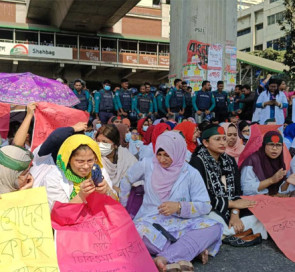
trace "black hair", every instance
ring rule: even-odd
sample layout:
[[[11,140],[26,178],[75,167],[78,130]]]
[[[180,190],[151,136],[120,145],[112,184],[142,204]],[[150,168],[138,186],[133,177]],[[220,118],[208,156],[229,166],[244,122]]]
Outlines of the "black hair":
[[[83,85],[81,80],[80,79],[76,79],[74,82],[74,86],[76,83],[81,83],[81,85]]]
[[[111,84],[111,81],[107,79],[103,81],[103,84]]]
[[[98,131],[96,138],[100,135],[102,134],[103,135],[110,140],[117,146],[121,145],[120,144],[120,135],[119,131],[115,125],[111,124],[106,124],[108,125],[103,125]]]
[[[188,90],[193,88],[190,86],[187,87]]]
[[[148,82],[146,82],[142,85],[147,85],[151,86],[152,85]]]
[[[156,153],[157,154],[160,152],[165,151],[161,148],[159,148]]]
[[[210,81],[206,80],[205,79],[202,83],[202,87],[203,87],[208,83],[210,83]]]
[[[174,80],[174,85],[175,87],[177,83],[183,80],[180,79],[178,78]]]
[[[199,130],[202,132],[210,125],[210,121],[206,120],[203,121],[203,122],[198,125]]]
[[[239,84],[234,87],[237,88],[240,90],[242,90],[243,86]]]
[[[224,83],[223,81],[218,81],[217,84],[217,86],[221,84],[225,84]]]
[[[88,121],[87,126],[88,127],[93,127],[93,123],[90,121]]]
[[[238,126],[240,131],[242,132],[242,130],[247,126],[251,126],[244,120],[242,120],[239,124]]]
[[[242,88],[244,89],[244,88],[248,90],[251,90],[251,87],[247,84],[245,84],[245,86],[244,84]]]
[[[268,83],[268,85],[273,84],[277,84],[279,87],[279,83],[277,79],[273,78],[271,78]]]
[[[187,85],[187,82],[186,81],[182,81],[182,85]]]
[[[129,82],[130,81],[126,78],[122,78],[121,81],[121,83]]]

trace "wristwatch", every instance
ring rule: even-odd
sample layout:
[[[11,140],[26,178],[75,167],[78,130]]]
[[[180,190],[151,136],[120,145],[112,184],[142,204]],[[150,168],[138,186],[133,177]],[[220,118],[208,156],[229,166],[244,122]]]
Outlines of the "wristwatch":
[[[232,212],[232,214],[237,215],[239,214],[239,210],[235,209],[233,209]]]

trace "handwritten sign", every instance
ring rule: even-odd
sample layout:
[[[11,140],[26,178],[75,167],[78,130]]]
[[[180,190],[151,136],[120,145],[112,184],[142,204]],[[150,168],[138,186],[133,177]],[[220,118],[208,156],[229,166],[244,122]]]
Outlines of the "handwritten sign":
[[[210,81],[212,88],[212,90],[216,90],[217,88],[217,82],[222,79],[222,71],[220,70],[208,70],[207,80]]]
[[[51,225],[48,205],[46,191],[44,187],[37,188],[10,193],[2,194],[0,209],[0,271],[28,272],[39,271],[59,272],[58,268],[56,255]]]
[[[45,102],[40,102],[35,111],[35,120],[32,147],[31,146],[32,151],[37,147],[44,142],[51,132],[60,127],[65,127],[72,126],[79,122],[88,122],[89,114],[83,111],[70,108],[63,106]]]
[[[208,69],[222,69],[223,65],[222,60],[223,50],[223,46],[220,44],[214,44],[210,45],[208,53]]]
[[[157,270],[151,257],[137,231],[130,217],[124,208],[119,203],[107,196],[94,193],[87,198],[87,204],[65,204],[56,202],[52,211],[52,223],[53,227],[56,231],[56,239],[58,262],[61,271],[90,272],[103,271],[126,272],[156,272]]]
[[[0,103],[0,134],[2,138],[6,139],[8,135],[9,130],[10,114],[10,104]]]
[[[244,198],[256,201],[257,203],[255,207],[250,209],[253,214],[258,218],[264,226],[276,244],[287,257],[295,263],[295,253],[294,249],[295,235],[295,198],[285,198],[273,197],[262,195],[257,195],[255,196],[242,196]]]

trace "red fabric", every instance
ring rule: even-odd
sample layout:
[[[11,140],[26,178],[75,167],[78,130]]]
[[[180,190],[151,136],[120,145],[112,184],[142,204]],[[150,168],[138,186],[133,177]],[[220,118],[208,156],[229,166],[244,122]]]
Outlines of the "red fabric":
[[[187,145],[187,149],[191,152],[193,153],[197,146],[197,143],[196,143],[192,141],[193,135],[197,126],[197,125],[187,121],[185,121],[177,125],[174,129],[174,130],[178,130],[182,132],[185,138]]]
[[[51,213],[52,225],[56,232],[56,248],[59,267],[61,272],[68,271],[130,271],[153,272],[158,271],[151,257],[137,231],[129,215],[123,206],[118,202],[105,195],[94,193],[87,198],[87,204],[73,204],[56,202]]]
[[[144,123],[147,119],[148,118],[144,118],[140,119],[137,123],[137,129],[139,134],[143,137],[144,137],[144,136],[146,132],[145,133],[142,129],[142,127]]]
[[[295,263],[295,252],[294,248],[295,238],[295,198],[287,198],[273,197],[262,195],[256,195],[254,196],[242,196],[242,198],[256,201],[257,203],[254,208],[249,209],[257,218],[264,226],[276,244],[285,255],[288,258]]]
[[[79,122],[88,122],[89,118],[89,113],[79,110],[70,108],[63,106],[45,102],[40,102],[37,106],[35,113],[35,122],[34,127],[33,138],[31,147],[32,151],[46,140],[46,139],[52,131],[60,127],[67,127],[72,126]]]
[[[143,140],[144,145],[149,145],[151,143],[152,139],[152,134],[155,127],[156,126],[151,125],[151,127],[150,125],[145,133]]]
[[[171,128],[168,124],[164,123],[159,123],[161,124],[156,125],[153,131],[152,136],[152,140],[151,140],[153,145],[153,149],[155,153],[155,151],[156,141],[158,137],[159,136],[167,130],[170,131],[171,129]]]
[[[271,131],[277,131],[280,126],[281,128],[281,125],[260,125],[256,124],[251,126],[251,135],[244,149],[239,158],[238,166],[241,167],[242,164],[245,159],[255,152],[262,146],[263,138],[266,132]],[[284,160],[286,167],[287,172],[290,168],[291,156],[287,148],[284,143],[283,151],[284,159]]]
[[[6,139],[8,135],[9,130],[10,114],[10,104],[2,103],[0,103],[0,134],[3,139]]]

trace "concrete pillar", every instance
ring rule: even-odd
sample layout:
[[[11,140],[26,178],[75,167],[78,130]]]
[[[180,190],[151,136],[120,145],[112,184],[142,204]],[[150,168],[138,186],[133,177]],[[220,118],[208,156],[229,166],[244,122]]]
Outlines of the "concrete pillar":
[[[200,42],[212,44],[222,44],[225,49],[225,45],[236,46],[237,42],[237,1],[231,0],[187,0],[183,1],[175,0],[171,0],[171,4],[170,39],[170,75],[176,74],[176,77],[181,77],[183,64],[187,62],[187,47],[191,39],[192,40],[196,40]],[[225,50],[223,52],[223,67],[229,64],[229,60],[226,60],[225,55]]]

